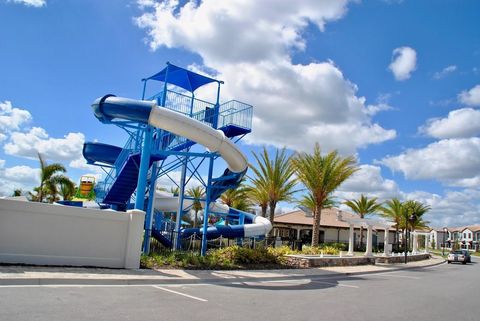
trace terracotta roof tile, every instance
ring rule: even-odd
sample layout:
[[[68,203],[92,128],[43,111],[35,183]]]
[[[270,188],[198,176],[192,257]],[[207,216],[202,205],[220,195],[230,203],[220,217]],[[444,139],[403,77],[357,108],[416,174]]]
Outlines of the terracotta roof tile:
[[[276,223],[291,224],[308,225],[313,226],[313,216],[307,216],[306,213],[301,210],[297,210],[290,212],[286,213],[275,216],[274,221]],[[338,227],[345,228],[349,228],[349,224],[341,221],[337,221],[337,208],[330,208],[328,209],[323,209],[321,215],[321,226]],[[342,210],[342,216],[345,218],[357,218],[359,217],[355,214]],[[375,229],[383,230],[385,228],[378,226],[374,226],[374,230]],[[355,224],[355,228],[359,228],[361,227]]]

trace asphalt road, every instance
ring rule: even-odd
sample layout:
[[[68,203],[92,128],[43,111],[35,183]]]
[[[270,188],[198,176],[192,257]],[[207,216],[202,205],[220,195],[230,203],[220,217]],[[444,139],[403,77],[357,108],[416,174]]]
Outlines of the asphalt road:
[[[412,321],[429,320],[463,320],[480,321],[480,260],[472,257],[473,263],[468,265],[446,264],[430,268],[364,275],[310,278],[301,276],[272,281],[240,282],[228,278],[222,284],[116,286],[110,285],[81,286],[75,285],[39,286],[0,286],[0,321],[43,320],[193,320],[339,320],[369,321],[406,320]]]

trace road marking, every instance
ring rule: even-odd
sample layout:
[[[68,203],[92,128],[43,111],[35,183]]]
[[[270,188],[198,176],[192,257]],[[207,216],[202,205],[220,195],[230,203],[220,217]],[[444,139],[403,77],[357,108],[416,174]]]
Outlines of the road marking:
[[[359,288],[359,286],[354,285],[350,285],[339,283],[328,282],[315,280],[312,280],[312,282],[325,284],[337,286],[343,287],[354,288]]]
[[[186,297],[197,300],[203,302],[208,302],[208,300],[194,296],[186,294],[181,292],[175,291],[170,289],[155,285],[152,286],[152,287],[168,292],[172,293]]]

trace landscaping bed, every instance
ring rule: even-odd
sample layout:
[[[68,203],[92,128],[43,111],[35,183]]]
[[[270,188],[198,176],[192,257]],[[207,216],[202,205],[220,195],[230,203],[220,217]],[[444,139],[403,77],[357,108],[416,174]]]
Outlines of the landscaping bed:
[[[318,255],[322,254],[331,255],[337,255],[342,248],[339,246],[329,245],[325,245],[321,247],[304,247],[302,251],[295,251],[286,246],[275,248],[268,247],[252,249],[247,247],[235,246],[209,250],[204,257],[195,252],[169,251],[148,254],[141,257],[141,268],[150,268],[211,269],[279,269],[297,268],[302,267],[291,261],[287,255]]]

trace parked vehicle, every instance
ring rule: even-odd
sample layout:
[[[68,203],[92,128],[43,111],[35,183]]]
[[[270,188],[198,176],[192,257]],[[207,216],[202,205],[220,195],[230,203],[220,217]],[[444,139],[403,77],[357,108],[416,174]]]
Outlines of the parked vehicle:
[[[460,262],[463,264],[471,263],[471,258],[470,254],[468,250],[455,250],[457,251],[453,251],[448,255],[447,260],[448,264],[452,263],[453,262]]]

